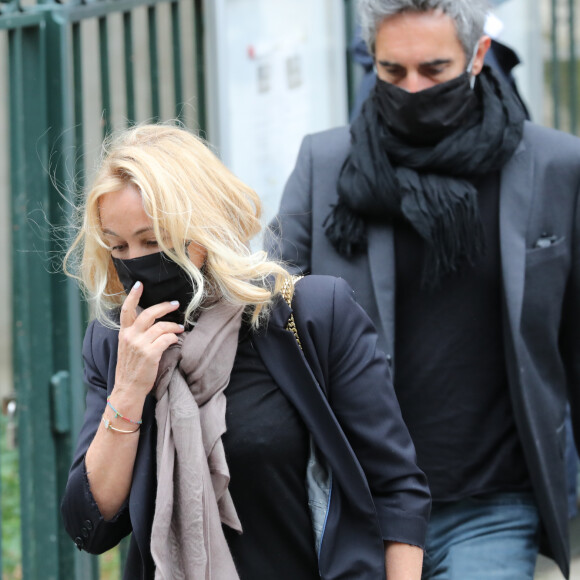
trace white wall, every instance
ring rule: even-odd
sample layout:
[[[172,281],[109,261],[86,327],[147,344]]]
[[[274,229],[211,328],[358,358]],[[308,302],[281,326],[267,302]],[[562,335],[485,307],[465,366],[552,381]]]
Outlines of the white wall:
[[[347,120],[347,105],[344,8],[343,0],[208,0],[206,4],[208,53],[208,138],[226,165],[245,182],[257,191],[264,204],[264,224],[275,214],[284,185],[294,165],[302,138],[309,133],[344,124]]]
[[[540,0],[508,0],[493,10],[494,14],[499,17],[503,24],[503,29],[497,39],[514,49],[523,63],[513,71],[522,96],[529,108],[532,118],[535,122],[542,123],[543,117],[543,49],[542,26],[540,8]]]

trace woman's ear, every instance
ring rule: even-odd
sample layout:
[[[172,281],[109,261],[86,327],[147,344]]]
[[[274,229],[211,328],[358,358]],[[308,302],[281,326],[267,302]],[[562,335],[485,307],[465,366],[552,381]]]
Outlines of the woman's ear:
[[[186,242],[186,248],[188,252],[190,258],[194,265],[199,269],[204,263],[206,259],[207,255],[207,250],[202,246],[196,242],[190,240]]]

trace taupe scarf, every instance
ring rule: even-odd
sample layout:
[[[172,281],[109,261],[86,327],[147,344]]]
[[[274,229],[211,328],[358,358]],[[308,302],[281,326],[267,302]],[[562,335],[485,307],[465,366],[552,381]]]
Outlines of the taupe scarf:
[[[228,490],[229,474],[221,437],[226,430],[225,419],[226,400],[224,390],[228,384],[236,352],[243,308],[221,302],[202,313],[194,329],[181,335],[178,344],[168,349],[162,357],[154,392],[157,399],[156,416],[158,430],[157,441],[157,491],[151,541],[151,551],[156,567],[155,580],[237,580],[238,576],[222,530],[222,522],[241,533],[241,526]]]

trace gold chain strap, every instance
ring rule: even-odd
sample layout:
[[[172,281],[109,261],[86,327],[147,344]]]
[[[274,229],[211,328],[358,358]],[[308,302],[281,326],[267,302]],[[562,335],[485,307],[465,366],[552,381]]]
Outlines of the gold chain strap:
[[[282,296],[290,308],[292,304],[293,290],[293,286],[304,276],[292,276],[292,284],[290,280],[286,280],[281,291]],[[297,328],[295,322],[292,312],[285,329],[293,333],[299,347],[302,349],[302,347]]]

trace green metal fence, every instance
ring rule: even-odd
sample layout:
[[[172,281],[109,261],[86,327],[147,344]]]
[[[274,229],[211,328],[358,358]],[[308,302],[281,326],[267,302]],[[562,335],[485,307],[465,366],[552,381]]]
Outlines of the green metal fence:
[[[85,320],[84,308],[75,284],[57,272],[75,200],[92,168],[102,137],[113,129],[144,120],[178,118],[191,127],[204,127],[202,0],[122,0],[18,1],[0,2],[0,70],[7,69],[7,83],[0,88],[0,118],[8,125],[0,129],[0,157],[4,157],[9,195],[3,195],[10,208],[14,390],[17,406],[22,549],[20,569],[2,576],[31,579],[98,578],[98,559],[78,552],[63,530],[59,515],[59,502],[65,482],[75,438],[82,420],[84,405],[80,348]]]

